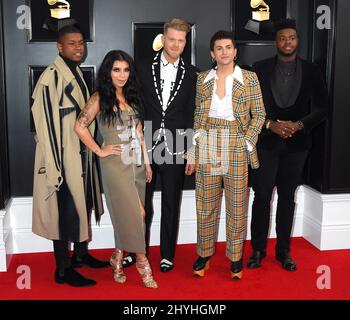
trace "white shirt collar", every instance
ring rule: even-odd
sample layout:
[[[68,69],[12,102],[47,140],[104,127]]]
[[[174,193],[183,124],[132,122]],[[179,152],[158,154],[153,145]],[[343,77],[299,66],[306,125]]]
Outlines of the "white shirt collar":
[[[228,76],[231,76],[237,80],[243,85],[244,85],[242,69],[237,65],[236,65],[234,69],[234,72]],[[216,69],[211,69],[204,81],[204,83],[205,83],[213,79],[214,78],[216,78]]]
[[[166,66],[170,65],[168,64],[175,66],[173,67],[177,68],[179,64],[180,58],[179,58],[173,63],[169,63],[165,57],[164,54],[164,52],[161,53],[161,58],[162,66],[166,67]]]

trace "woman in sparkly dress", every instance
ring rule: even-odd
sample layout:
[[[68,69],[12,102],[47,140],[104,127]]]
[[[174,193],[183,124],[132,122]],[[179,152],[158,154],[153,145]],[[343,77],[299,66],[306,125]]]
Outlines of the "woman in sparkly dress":
[[[122,267],[123,251],[137,252],[137,269],[141,276],[145,286],[151,288],[157,288],[157,283],[153,278],[151,269],[146,255],[144,221],[145,212],[144,207],[145,188],[146,182],[150,182],[152,178],[152,171],[149,163],[143,134],[142,119],[142,103],[133,59],[125,52],[119,50],[110,52],[105,56],[98,73],[98,84],[96,93],[92,95],[76,121],[75,130],[82,142],[100,158],[103,187],[114,230],[115,242],[115,250],[111,258],[110,262],[114,272],[114,280],[119,283],[123,283],[127,280]],[[89,132],[88,127],[96,116],[99,130],[103,139],[103,143],[100,147]]]

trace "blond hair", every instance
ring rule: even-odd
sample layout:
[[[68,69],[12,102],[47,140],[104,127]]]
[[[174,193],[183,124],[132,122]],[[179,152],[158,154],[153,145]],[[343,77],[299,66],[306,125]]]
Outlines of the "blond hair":
[[[187,33],[191,30],[191,25],[182,19],[175,18],[170,20],[164,24],[164,34],[166,34],[168,29],[170,28],[181,31],[185,31],[187,35]]]

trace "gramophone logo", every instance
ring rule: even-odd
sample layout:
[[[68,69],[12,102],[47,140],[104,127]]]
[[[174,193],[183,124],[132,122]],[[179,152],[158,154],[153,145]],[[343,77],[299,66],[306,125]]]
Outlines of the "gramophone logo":
[[[70,18],[70,5],[68,1],[64,0],[49,0],[47,1],[50,6],[53,6],[57,4],[57,3],[61,3],[56,8],[50,9],[51,15],[52,18],[61,19]]]
[[[252,19],[248,21],[245,27],[245,29],[246,29],[253,32],[257,34],[261,34],[262,33],[264,28],[266,29],[269,25],[270,15],[270,9],[268,5],[262,0],[251,0],[250,4],[251,8],[255,9],[259,7],[264,7],[258,9],[260,10],[252,11]]]
[[[252,19],[254,20],[261,21],[265,21],[270,19],[270,15],[269,6],[262,0],[251,0],[251,2],[250,4],[253,9],[255,9],[259,7],[259,6],[263,6],[265,8],[261,8],[257,11],[253,11],[252,14]]]
[[[54,6],[56,7],[50,9],[50,17],[46,19],[46,20],[43,25],[43,28],[51,31],[56,33],[62,28],[69,25],[73,25],[76,24],[76,20],[72,18],[71,17],[71,6],[69,2],[65,0],[47,0],[47,2],[50,6]]]

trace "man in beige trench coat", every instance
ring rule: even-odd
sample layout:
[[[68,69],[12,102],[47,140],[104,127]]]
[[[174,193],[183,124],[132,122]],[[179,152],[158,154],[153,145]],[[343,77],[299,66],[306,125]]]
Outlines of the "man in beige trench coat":
[[[58,34],[57,46],[59,54],[53,63],[48,66],[41,76],[32,95],[33,101],[32,110],[36,133],[36,144],[33,199],[33,232],[42,237],[53,240],[54,253],[56,262],[55,283],[66,283],[72,286],[90,286],[96,284],[94,280],[86,278],[74,269],[84,265],[94,268],[100,268],[108,266],[108,262],[100,261],[91,256],[87,249],[87,242],[89,238],[89,214],[93,208],[97,222],[103,212],[99,183],[95,164],[91,153],[83,147],[73,130],[76,119],[89,97],[89,92],[82,75],[79,65],[84,56],[85,46],[83,36],[80,30],[73,26],[69,26],[61,29]],[[74,252],[72,258],[69,257],[68,242],[74,242]],[[94,123],[89,128],[94,133]]]

